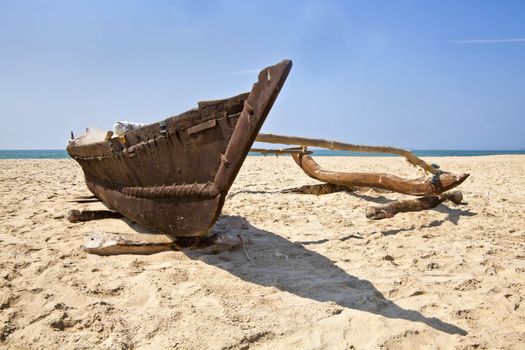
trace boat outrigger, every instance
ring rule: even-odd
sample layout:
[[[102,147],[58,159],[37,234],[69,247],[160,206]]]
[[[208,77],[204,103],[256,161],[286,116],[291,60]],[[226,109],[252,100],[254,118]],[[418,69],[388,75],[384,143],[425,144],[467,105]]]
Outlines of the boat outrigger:
[[[327,184],[321,191],[340,189],[352,190],[356,187],[370,187],[417,196],[427,196],[414,201],[410,200],[384,208],[375,208],[367,213],[367,218],[376,219],[391,217],[399,212],[429,209],[445,200],[462,201],[462,195],[440,195],[460,184],[470,175],[466,174],[456,175],[443,171],[436,165],[427,163],[409,151],[391,147],[357,145],[319,139],[263,134],[259,131],[284,83],[293,64],[290,60],[262,69],[250,92],[222,100],[199,102],[197,108],[156,123],[138,127],[116,137],[109,131],[104,140],[96,142],[83,142],[83,136],[71,139],[67,148],[69,155],[77,161],[83,169],[87,186],[94,195],[107,206],[135,222],[174,237],[200,237],[206,235],[219,216],[227,194],[249,151],[262,153],[291,154],[296,163],[308,176]],[[383,173],[336,172],[322,169],[313,159],[307,147],[319,147],[339,150],[396,154],[405,157],[409,163],[422,169],[430,175],[415,179],[406,179]],[[278,144],[296,145],[300,147],[282,149],[250,149],[255,141]],[[98,213],[84,213],[86,217],[94,218]],[[82,212],[74,217],[80,220]]]

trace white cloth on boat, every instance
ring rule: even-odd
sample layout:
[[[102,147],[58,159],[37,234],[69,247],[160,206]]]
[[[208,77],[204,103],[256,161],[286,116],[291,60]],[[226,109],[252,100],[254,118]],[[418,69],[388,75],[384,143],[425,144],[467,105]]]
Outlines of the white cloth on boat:
[[[114,132],[117,136],[121,136],[125,134],[126,132],[140,128],[146,124],[141,123],[137,123],[126,121],[116,121],[113,128]]]

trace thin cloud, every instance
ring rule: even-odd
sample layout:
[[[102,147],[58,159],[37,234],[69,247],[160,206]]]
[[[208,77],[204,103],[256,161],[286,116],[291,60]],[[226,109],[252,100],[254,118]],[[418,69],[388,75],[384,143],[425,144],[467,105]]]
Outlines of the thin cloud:
[[[509,38],[507,39],[481,39],[461,40],[457,40],[449,41],[449,43],[456,44],[489,44],[510,43],[518,43],[522,42],[525,43],[525,38]]]

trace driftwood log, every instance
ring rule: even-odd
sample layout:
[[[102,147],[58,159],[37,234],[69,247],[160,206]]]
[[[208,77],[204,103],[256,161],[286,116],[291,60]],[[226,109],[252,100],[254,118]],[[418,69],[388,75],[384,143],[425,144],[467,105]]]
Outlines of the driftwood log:
[[[201,253],[216,253],[238,249],[245,243],[239,236],[232,233],[219,233],[203,237],[173,237],[161,234],[122,233],[100,232],[91,232],[88,236],[83,246],[84,250],[89,253],[99,255],[140,254],[152,254],[165,251],[191,249],[197,250]]]
[[[412,212],[430,209],[435,207],[444,201],[449,200],[456,204],[461,204],[463,199],[463,195],[461,191],[450,191],[452,192],[443,193],[437,196],[429,196],[413,199],[395,201],[387,204],[376,206],[371,206],[366,209],[366,218],[374,220],[378,220],[392,217],[399,213],[408,212]]]
[[[381,173],[367,173],[339,172],[324,170],[308,155],[304,154],[291,154],[294,160],[308,176],[315,179],[323,182],[341,186],[356,187],[367,187],[378,188],[404,194],[419,196],[435,194],[440,194],[457,186],[463,182],[470,174],[455,175],[448,173],[437,174],[430,178],[408,179],[401,178],[393,175]]]
[[[123,215],[117,212],[106,210],[83,210],[81,211],[76,209],[72,209],[68,211],[67,217],[66,217],[68,221],[73,223],[87,221],[103,219],[110,218],[123,218]]]

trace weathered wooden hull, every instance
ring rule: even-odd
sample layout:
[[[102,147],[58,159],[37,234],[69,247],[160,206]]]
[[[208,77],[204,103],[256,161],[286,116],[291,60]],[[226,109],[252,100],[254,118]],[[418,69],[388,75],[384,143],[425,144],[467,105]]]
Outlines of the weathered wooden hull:
[[[250,93],[243,94],[224,100],[199,102],[198,107],[182,114],[126,133],[124,138],[112,138],[103,142],[81,145],[73,141],[67,147],[68,154],[82,166],[89,190],[106,205],[141,225],[176,236],[196,236],[205,235],[218,218],[224,203],[225,197],[235,178],[282,86],[291,68],[291,61],[287,60],[262,70]]]

